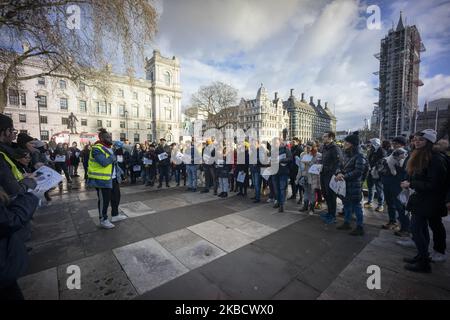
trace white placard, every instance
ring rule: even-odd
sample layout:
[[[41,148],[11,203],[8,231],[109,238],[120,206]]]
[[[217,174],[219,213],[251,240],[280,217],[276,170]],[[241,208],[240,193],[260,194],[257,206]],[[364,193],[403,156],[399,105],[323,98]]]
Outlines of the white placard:
[[[225,161],[223,159],[219,159],[216,161],[217,165],[220,165],[221,166],[225,164]]]
[[[153,163],[154,162],[150,159],[145,157],[143,159],[143,164],[146,165],[152,165]]]
[[[333,175],[330,181],[329,187],[338,195],[340,195],[344,197],[346,196],[346,185],[344,180],[342,181],[336,181],[335,179],[335,175]]]
[[[285,159],[286,159],[286,153],[282,153],[284,154],[280,154],[278,157],[279,161]]]
[[[182,159],[183,161],[184,155],[184,154],[180,152],[177,152],[176,157],[176,159],[181,161]]]
[[[308,172],[311,174],[319,175],[322,169],[322,165],[320,164],[315,164],[311,166]]]
[[[123,155],[117,155],[116,158],[118,163],[123,163]]]
[[[311,162],[313,158],[313,156],[309,154],[304,155],[301,159],[301,162]]]
[[[160,161],[164,160],[168,158],[168,154],[165,152],[163,153],[162,153],[158,155],[158,158]]]
[[[408,188],[409,189],[403,189],[398,196],[399,201],[404,205],[406,206],[408,202],[411,195],[415,193],[416,192],[412,189]]]
[[[80,156],[80,152],[75,152],[75,156],[78,158]]]
[[[205,154],[203,156],[204,161],[206,164],[210,164],[211,157],[209,155]]]
[[[64,155],[56,155],[55,158],[55,162],[65,162],[66,160],[66,156]]]
[[[52,169],[46,166],[42,166],[34,172],[36,179],[37,185],[34,191],[39,193],[43,193],[55,187],[62,181],[62,177],[59,173]]]
[[[246,175],[246,173],[242,171],[241,170],[238,174],[237,178],[237,182],[244,183]]]
[[[141,170],[141,166],[139,165],[134,165],[133,167],[133,171],[136,172],[142,171]]]

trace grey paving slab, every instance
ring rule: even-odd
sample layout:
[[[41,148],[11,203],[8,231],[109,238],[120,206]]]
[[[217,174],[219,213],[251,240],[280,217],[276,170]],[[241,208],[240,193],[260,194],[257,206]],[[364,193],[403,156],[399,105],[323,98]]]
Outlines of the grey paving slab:
[[[115,228],[107,230],[98,228],[95,232],[80,235],[80,238],[87,256],[96,254],[105,251],[149,238],[154,236],[154,234],[134,219],[128,219],[126,220],[115,223]]]
[[[52,268],[28,275],[19,279],[18,282],[24,296],[25,300],[58,300],[59,298],[58,288],[57,271],[56,267]]]
[[[30,253],[30,263],[26,274],[31,274],[72,261],[85,257],[85,254],[82,242],[78,236],[73,236],[75,237],[64,238],[44,243],[44,244],[34,247]]]
[[[123,269],[137,290],[139,295],[169,281],[189,271],[171,254],[165,249],[155,240],[151,238],[119,248],[113,250]]]
[[[230,252],[246,245],[250,243],[256,239],[249,236],[234,230],[214,221],[208,221],[192,226],[188,227],[189,230],[197,234],[208,241],[212,243],[226,252]]]
[[[191,204],[190,202],[183,200],[173,196],[168,196],[170,197],[165,197],[157,199],[148,200],[141,202],[143,203],[157,212],[176,208],[186,206]]]
[[[47,242],[64,238],[76,236],[77,233],[71,217],[71,214],[67,212],[57,212],[53,213],[44,215],[39,215],[35,217],[32,222],[32,237],[29,246],[35,246]]]
[[[196,193],[190,192],[191,193],[185,192],[187,193],[180,193],[175,195],[175,197],[188,203],[192,204],[196,204],[221,199],[216,196],[214,196],[212,192],[207,193],[203,193],[197,192]]]
[[[180,261],[186,267],[191,270],[197,268],[218,258],[226,254],[225,252],[187,229],[182,229],[177,231],[154,238],[157,241]]]
[[[274,296],[270,299],[277,300],[311,300],[316,299],[320,295],[320,291],[318,291],[312,287],[302,282],[297,279],[294,279],[285,287]]]
[[[124,203],[126,204],[119,205],[119,209],[125,214],[129,217],[135,217],[150,214],[156,213],[155,209],[148,206],[142,202],[140,201],[135,201],[137,202]]]
[[[230,228],[236,228],[252,221],[252,220],[245,218],[242,216],[238,214],[230,214],[218,218],[213,220]]]
[[[307,218],[307,216],[289,212],[279,213],[277,209],[270,208],[264,207],[259,208],[255,208],[239,212],[239,214],[245,218],[255,221],[268,226],[275,229],[280,229],[300,220]]]
[[[137,298],[140,300],[227,300],[231,298],[215,284],[210,281],[199,272],[197,270],[193,270],[150,291],[145,293]]]
[[[294,279],[299,272],[297,267],[284,260],[278,258],[252,245],[248,245],[197,269],[199,272],[229,295],[231,299],[269,299],[287,285],[290,281]]]
[[[253,238],[258,239],[265,237],[277,231],[277,230],[273,228],[260,223],[255,221],[252,221],[237,227],[234,229],[240,232]]]

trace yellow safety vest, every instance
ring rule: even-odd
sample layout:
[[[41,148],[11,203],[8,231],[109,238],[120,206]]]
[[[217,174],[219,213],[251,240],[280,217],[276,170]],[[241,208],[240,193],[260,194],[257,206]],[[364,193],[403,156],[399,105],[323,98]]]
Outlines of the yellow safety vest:
[[[5,160],[9,165],[13,174],[17,181],[20,181],[24,179],[23,175],[12,160],[3,152],[0,151],[0,154],[2,154]]]
[[[109,152],[104,151],[102,146],[101,144],[97,144],[92,147],[92,148],[90,152],[88,166],[88,178],[90,179],[103,180],[111,180],[112,172],[112,164],[110,164],[105,167],[100,164],[96,162],[92,154],[93,150],[96,149],[100,150],[104,154],[107,159],[111,156]]]

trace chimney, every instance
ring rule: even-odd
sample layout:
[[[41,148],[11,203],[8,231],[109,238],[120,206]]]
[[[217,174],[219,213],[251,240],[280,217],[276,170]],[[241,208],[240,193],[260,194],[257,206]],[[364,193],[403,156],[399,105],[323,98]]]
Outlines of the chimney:
[[[305,101],[304,98],[304,93],[301,93],[301,101],[305,102],[303,101]]]
[[[310,96],[310,104],[313,104],[313,96]]]
[[[278,98],[278,92],[275,92],[275,100],[279,99]]]
[[[294,89],[290,89],[290,95],[292,98],[293,94]]]
[[[321,99],[318,99],[318,106],[321,106]]]

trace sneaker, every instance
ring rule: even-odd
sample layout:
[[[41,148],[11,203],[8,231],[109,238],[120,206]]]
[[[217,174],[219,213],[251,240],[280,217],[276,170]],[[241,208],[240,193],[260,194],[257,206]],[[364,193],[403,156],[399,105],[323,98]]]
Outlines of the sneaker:
[[[431,255],[431,261],[434,262],[445,262],[447,259],[447,255],[445,254],[439,253],[441,252],[434,251]]]
[[[111,229],[115,227],[115,225],[111,223],[108,219],[104,220],[100,222],[100,227],[106,229]]]
[[[382,206],[378,206],[375,210],[376,212],[380,212],[380,213],[384,212],[384,207]]]
[[[373,207],[372,204],[373,203],[367,202],[364,204],[364,208],[372,208]]]
[[[397,228],[397,224],[394,222],[390,222],[384,225],[382,225],[382,229],[391,230],[393,230],[396,226]]]
[[[344,223],[337,227],[336,229],[341,230],[351,230],[351,227],[349,223],[345,223],[344,221]]]
[[[112,222],[118,222],[124,220],[128,218],[129,217],[124,214],[120,213],[116,216],[112,216],[111,221]]]
[[[401,246],[403,247],[412,248],[416,248],[416,246],[414,242],[411,238],[403,240],[398,240],[397,239],[396,244]]]
[[[270,198],[266,201],[268,203],[272,203],[274,200],[271,198]]]
[[[330,216],[327,220],[323,221],[325,222],[325,224],[329,225],[337,223],[336,222],[336,218]]]
[[[363,236],[364,234],[364,230],[362,226],[358,226],[350,232],[349,235],[358,236]]]

